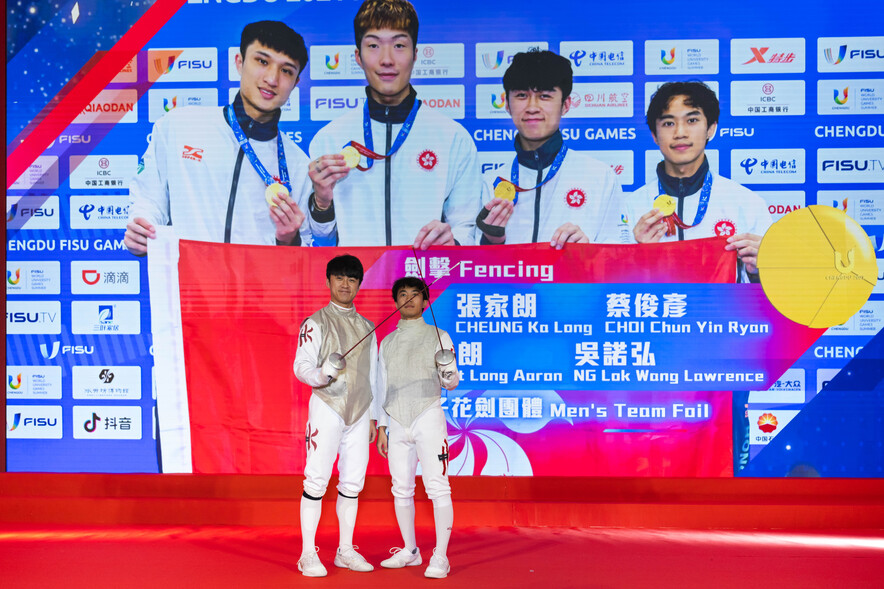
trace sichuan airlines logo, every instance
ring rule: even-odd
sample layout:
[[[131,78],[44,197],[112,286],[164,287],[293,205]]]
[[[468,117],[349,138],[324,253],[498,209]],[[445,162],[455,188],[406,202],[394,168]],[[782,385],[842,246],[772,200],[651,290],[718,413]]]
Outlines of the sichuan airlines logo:
[[[661,60],[663,64],[668,65],[672,65],[675,61],[675,54],[676,50],[673,46],[669,52],[668,59],[666,50],[661,50]]]
[[[340,63],[340,54],[336,53],[333,57],[330,55],[325,55],[325,63],[328,70],[336,70]]]
[[[846,104],[848,100],[848,95],[849,87],[845,87],[840,93],[838,89],[833,89],[833,98],[835,103],[842,106]]]
[[[846,55],[847,46],[846,44],[841,46],[838,50],[837,57],[832,48],[826,48],[824,51],[824,56],[827,62],[831,65],[837,65],[841,63]]]

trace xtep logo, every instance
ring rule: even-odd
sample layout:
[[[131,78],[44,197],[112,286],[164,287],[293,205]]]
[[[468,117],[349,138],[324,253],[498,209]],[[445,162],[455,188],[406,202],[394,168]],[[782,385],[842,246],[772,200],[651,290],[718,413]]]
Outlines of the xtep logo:
[[[163,98],[163,108],[166,113],[177,107],[177,96],[173,96],[171,99]]]
[[[839,93],[838,89],[833,89],[833,96],[835,103],[839,105],[843,105],[847,103],[848,97],[848,93],[849,87],[845,87],[843,90],[843,96]]]
[[[157,73],[161,75],[166,73],[170,73],[172,69],[175,62],[175,55],[171,55],[166,58],[167,59],[159,58],[154,59],[154,66]]]
[[[504,108],[505,104],[505,93],[502,93],[499,95],[492,93],[491,97],[491,101],[492,107],[498,110]]]
[[[759,48],[752,47],[750,50],[753,56],[752,58],[742,64],[745,65],[756,62],[759,63],[765,63],[765,60],[763,56],[769,49],[769,47],[765,47]]]
[[[667,59],[667,54],[665,50],[661,50],[661,61],[666,65],[672,65],[675,60],[675,54],[676,48],[671,48],[669,52],[669,56]]]
[[[189,159],[195,161],[201,161],[203,156],[204,149],[184,145],[184,149],[182,153],[182,159]]]
[[[582,59],[586,56],[586,51],[582,50],[575,50],[569,55],[570,59],[574,62],[575,66],[580,67]]]
[[[100,279],[101,275],[97,270],[87,270],[83,269],[81,275],[83,280],[86,284],[93,285],[97,284]]]
[[[485,67],[493,70],[498,68],[503,63],[504,51],[503,50],[496,52],[496,57],[492,54],[483,54],[482,60]]]
[[[340,53],[336,53],[333,57],[329,55],[325,55],[325,61],[327,69],[334,70],[338,68],[340,60],[339,57]]]
[[[18,390],[21,386],[22,376],[20,372],[14,380],[13,375],[8,375],[8,385],[10,389],[14,390]]]
[[[847,274],[852,272],[855,266],[855,252],[853,247],[847,253],[847,262],[846,266],[843,262],[842,256],[840,251],[835,251],[834,255],[835,257],[835,268],[842,274]]]
[[[13,285],[17,285],[20,281],[20,269],[16,269],[14,273],[14,279],[13,277],[13,273],[14,272],[7,270],[7,280],[8,284]]]
[[[837,59],[834,55],[832,48],[828,48],[824,50],[824,55],[827,62],[832,65],[836,65],[842,62],[846,54],[847,46],[845,45],[841,45],[838,51]]]

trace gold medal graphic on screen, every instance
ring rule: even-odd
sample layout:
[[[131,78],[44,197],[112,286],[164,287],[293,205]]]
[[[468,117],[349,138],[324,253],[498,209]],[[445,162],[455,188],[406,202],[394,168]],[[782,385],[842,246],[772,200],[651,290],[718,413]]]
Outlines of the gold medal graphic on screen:
[[[274,182],[267,187],[265,191],[265,199],[268,205],[272,207],[279,206],[273,201],[273,197],[281,194],[285,196],[289,196],[289,190],[282,184],[278,182]]]
[[[829,206],[814,205],[789,213],[769,228],[760,244],[757,261],[762,287],[769,300],[780,313],[797,323],[814,328],[826,328],[842,324],[859,311],[868,299],[877,282],[877,264],[874,248],[868,236],[859,224],[843,212]]]
[[[351,169],[356,168],[359,164],[361,160],[361,156],[359,152],[355,147],[351,145],[347,145],[342,149],[341,153],[344,157],[346,165]]]

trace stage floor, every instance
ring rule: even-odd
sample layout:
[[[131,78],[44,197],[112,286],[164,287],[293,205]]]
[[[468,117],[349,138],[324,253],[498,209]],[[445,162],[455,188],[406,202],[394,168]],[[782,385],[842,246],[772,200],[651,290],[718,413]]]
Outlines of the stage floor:
[[[372,573],[355,573],[332,566],[337,537],[333,511],[325,512],[318,539],[319,555],[330,572],[326,579],[304,579],[295,567],[300,547],[299,532],[293,527],[169,526],[115,526],[101,527],[6,524],[0,534],[0,576],[3,586],[37,588],[94,588],[264,587],[321,586],[338,588],[361,587],[407,588],[423,582],[454,587],[496,588],[501,587],[611,588],[712,587],[716,589],[758,587],[843,588],[880,587],[884,578],[884,533],[868,531],[733,531],[625,528],[455,527],[449,552],[452,570],[447,580],[424,580],[424,566],[395,570],[381,569],[378,564],[399,541],[397,530],[357,524],[355,539],[365,557],[378,568]],[[426,564],[435,540],[431,528],[418,528],[418,541]]]

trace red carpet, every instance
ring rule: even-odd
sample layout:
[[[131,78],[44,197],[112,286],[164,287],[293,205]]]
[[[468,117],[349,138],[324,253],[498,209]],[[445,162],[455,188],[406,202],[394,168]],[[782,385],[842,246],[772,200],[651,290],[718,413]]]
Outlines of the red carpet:
[[[301,540],[293,527],[121,527],[106,528],[7,526],[0,536],[0,568],[5,587],[76,588],[281,587],[303,586],[400,588],[426,583],[457,587],[577,587],[596,588],[679,587],[745,588],[750,587],[846,588],[879,587],[884,576],[884,537],[879,534],[850,532],[836,533],[735,532],[604,528],[562,529],[538,528],[472,528],[455,530],[449,554],[453,570],[448,579],[439,581],[423,579],[423,566],[390,571],[378,568],[373,573],[356,573],[335,568],[332,563],[337,533],[326,525],[319,535],[320,556],[330,571],[327,579],[305,579],[297,573],[296,562]],[[356,540],[365,556],[376,566],[398,539],[395,530],[357,526]],[[432,529],[419,529],[418,536],[426,562],[433,548]]]
[[[666,479],[458,477],[452,480],[456,525],[449,552],[453,573],[443,581],[423,579],[424,566],[357,574],[332,567],[337,538],[333,490],[326,495],[318,539],[319,555],[330,571],[327,579],[305,579],[298,574],[300,477],[212,475],[77,475],[0,473],[0,587],[55,588],[122,588],[371,587],[391,589],[425,583],[481,589],[528,586],[533,589],[588,588],[845,588],[884,587],[884,479]],[[399,541],[387,477],[370,477],[362,494],[355,539],[363,554],[376,566]],[[418,541],[426,563],[433,549],[432,509],[419,487],[417,505]]]

